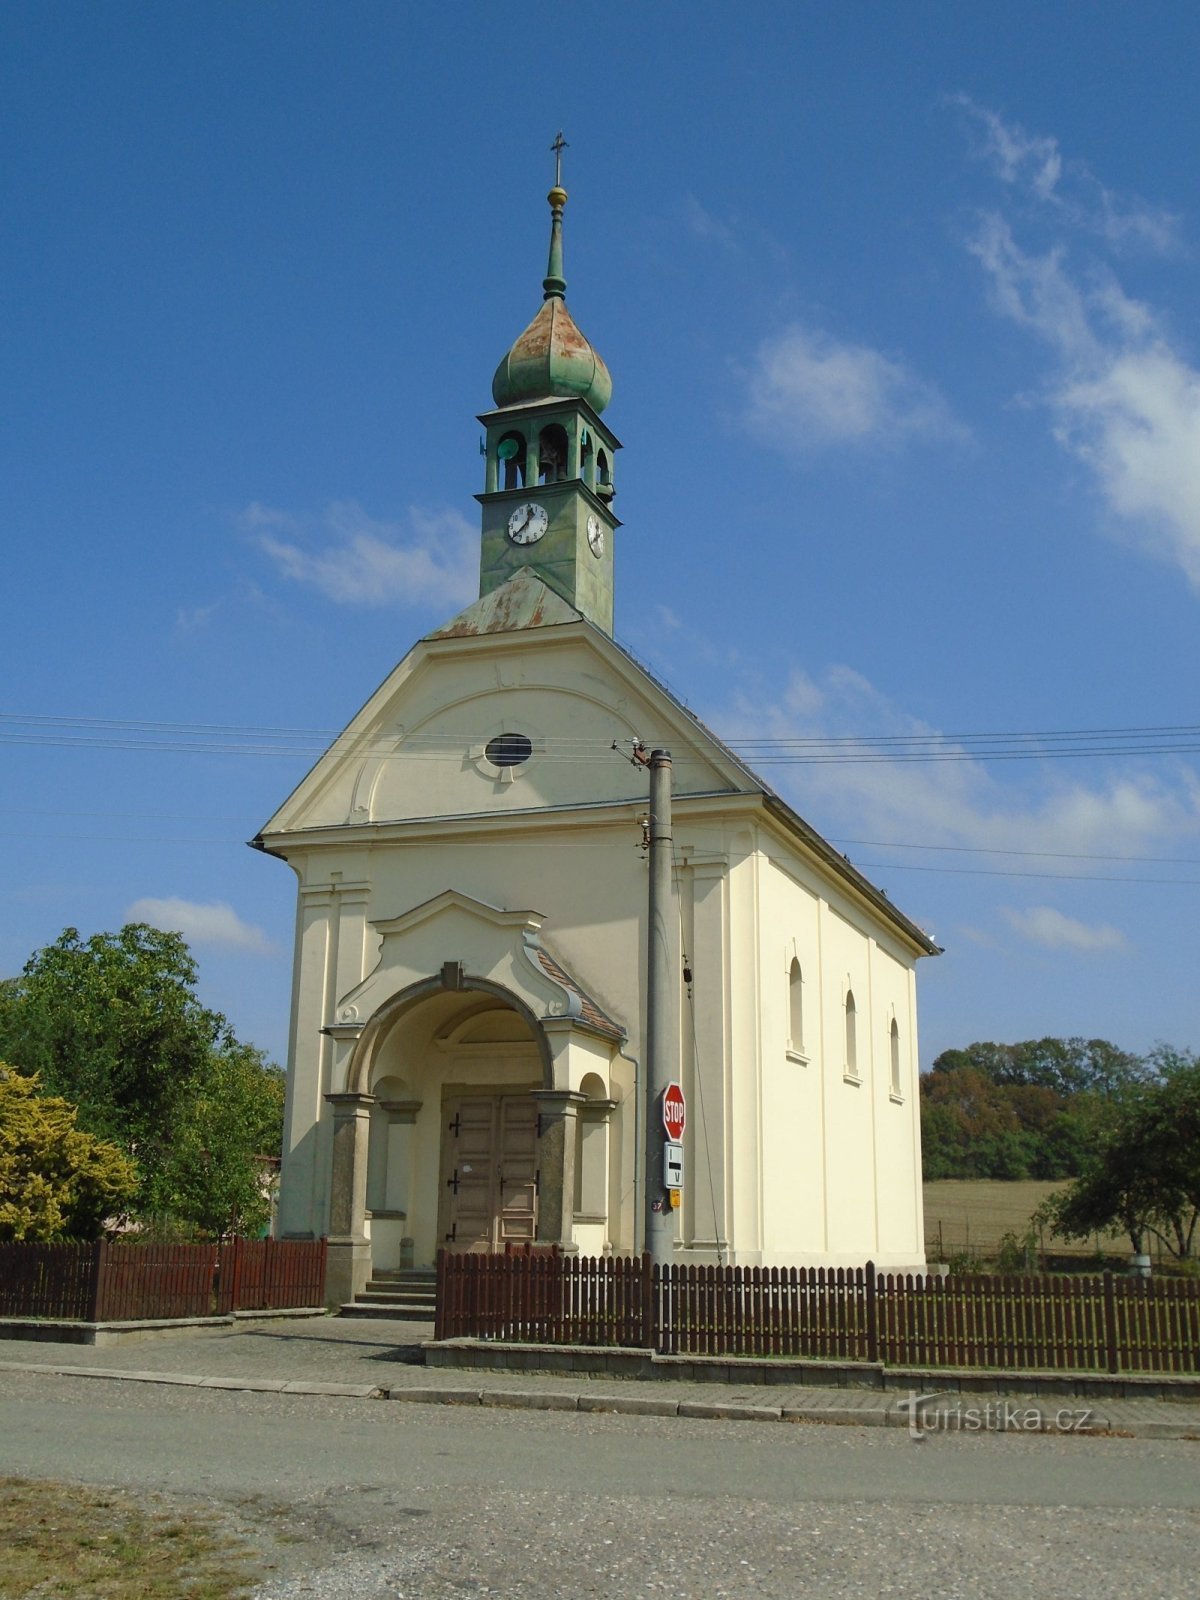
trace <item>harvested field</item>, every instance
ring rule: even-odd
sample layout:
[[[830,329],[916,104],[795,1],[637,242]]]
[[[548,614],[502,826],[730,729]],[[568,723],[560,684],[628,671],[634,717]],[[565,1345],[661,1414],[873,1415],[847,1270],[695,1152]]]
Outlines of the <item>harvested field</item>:
[[[943,1180],[924,1184],[926,1257],[932,1262],[968,1252],[986,1260],[994,1257],[1006,1232],[1022,1235],[1034,1210],[1046,1196],[1065,1186],[1067,1180],[1050,1181],[1028,1180]],[[1130,1242],[1124,1235],[1101,1235],[1095,1243],[1045,1239],[1045,1248],[1055,1256],[1075,1255],[1082,1261],[1095,1256],[1097,1247],[1107,1255],[1127,1255]]]

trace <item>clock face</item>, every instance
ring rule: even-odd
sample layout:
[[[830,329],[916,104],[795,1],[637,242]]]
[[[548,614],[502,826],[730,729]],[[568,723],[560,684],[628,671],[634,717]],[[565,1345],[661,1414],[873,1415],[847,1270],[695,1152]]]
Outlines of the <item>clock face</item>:
[[[548,528],[548,515],[544,507],[534,502],[527,502],[517,506],[510,516],[507,526],[508,536],[513,543],[519,545],[533,544],[542,538]]]
[[[603,555],[605,542],[603,526],[598,517],[594,515],[589,515],[586,529],[589,546],[593,555],[598,558]]]

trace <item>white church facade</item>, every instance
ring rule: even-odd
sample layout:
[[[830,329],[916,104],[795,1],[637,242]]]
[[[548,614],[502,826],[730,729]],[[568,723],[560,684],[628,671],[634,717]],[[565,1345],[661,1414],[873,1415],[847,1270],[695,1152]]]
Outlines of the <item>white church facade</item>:
[[[415,645],[253,842],[292,866],[299,880],[286,1123],[277,1228],[281,1237],[329,1236],[331,1297],[348,1300],[374,1272],[432,1263],[439,1248],[488,1250],[534,1241],[589,1255],[641,1249],[645,1166],[646,772],[626,755],[635,741],[672,752],[674,794],[671,1040],[686,1101],[685,1172],[673,1246],[680,1261],[916,1267],[923,1263],[915,963],[938,948],[612,639],[615,437],[602,419],[612,381],[566,311],[561,226],[566,194],[556,183],[543,307],[498,368],[486,430],[479,600]]]

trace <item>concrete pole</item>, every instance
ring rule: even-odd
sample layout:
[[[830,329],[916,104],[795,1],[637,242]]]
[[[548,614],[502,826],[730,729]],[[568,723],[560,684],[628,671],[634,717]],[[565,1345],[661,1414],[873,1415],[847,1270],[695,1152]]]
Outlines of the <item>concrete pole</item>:
[[[657,1266],[671,1262],[677,1227],[665,1184],[663,1149],[665,1137],[661,1112],[663,1093],[678,1069],[675,1017],[678,979],[671,958],[674,947],[673,846],[671,807],[672,762],[669,752],[658,748],[650,756],[649,899],[647,971],[647,1021],[645,1091],[646,1184],[645,1248]]]

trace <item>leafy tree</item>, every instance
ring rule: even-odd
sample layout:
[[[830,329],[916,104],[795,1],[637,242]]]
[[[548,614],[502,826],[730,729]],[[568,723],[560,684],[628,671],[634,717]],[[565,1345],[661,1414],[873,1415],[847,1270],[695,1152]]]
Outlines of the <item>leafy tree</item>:
[[[923,1150],[926,1177],[1059,1178],[1080,1174],[1091,1144],[1094,1127],[1105,1105],[1154,1073],[1150,1063],[1103,1040],[1046,1038],[1012,1044],[981,1042],[941,1053],[921,1081]]]
[[[0,1062],[0,1240],[48,1241],[98,1238],[104,1220],[134,1192],[137,1184],[136,1168],[116,1145],[76,1128],[77,1110],[60,1097],[41,1096],[37,1077],[26,1077]]]
[[[1065,1238],[1079,1238],[1117,1225],[1128,1234],[1134,1253],[1143,1253],[1150,1234],[1181,1260],[1191,1253],[1200,1216],[1200,1057],[1160,1046],[1146,1058],[1154,1076],[1142,1080],[1115,1099],[1079,1178],[1069,1189],[1051,1197],[1045,1212],[1054,1232]]]
[[[249,1045],[236,1044],[213,1055],[208,1074],[192,1100],[175,1145],[164,1166],[158,1197],[160,1206],[168,1215],[187,1219],[208,1235],[238,1232],[251,1237],[261,1232],[270,1221],[273,1172],[267,1160],[280,1149],[285,1086],[283,1073],[266,1062],[261,1052]]]
[[[250,1197],[260,1187],[261,1157],[278,1153],[282,1128],[280,1078],[258,1052],[238,1041],[224,1016],[203,1006],[195,993],[196,965],[182,936],[133,923],[114,933],[99,933],[84,941],[73,927],[30,959],[21,977],[0,994],[0,1054],[78,1106],[81,1127],[115,1142],[136,1158],[140,1179],[131,1209],[140,1217],[171,1217],[213,1234],[241,1223],[258,1227],[263,1205]]]

